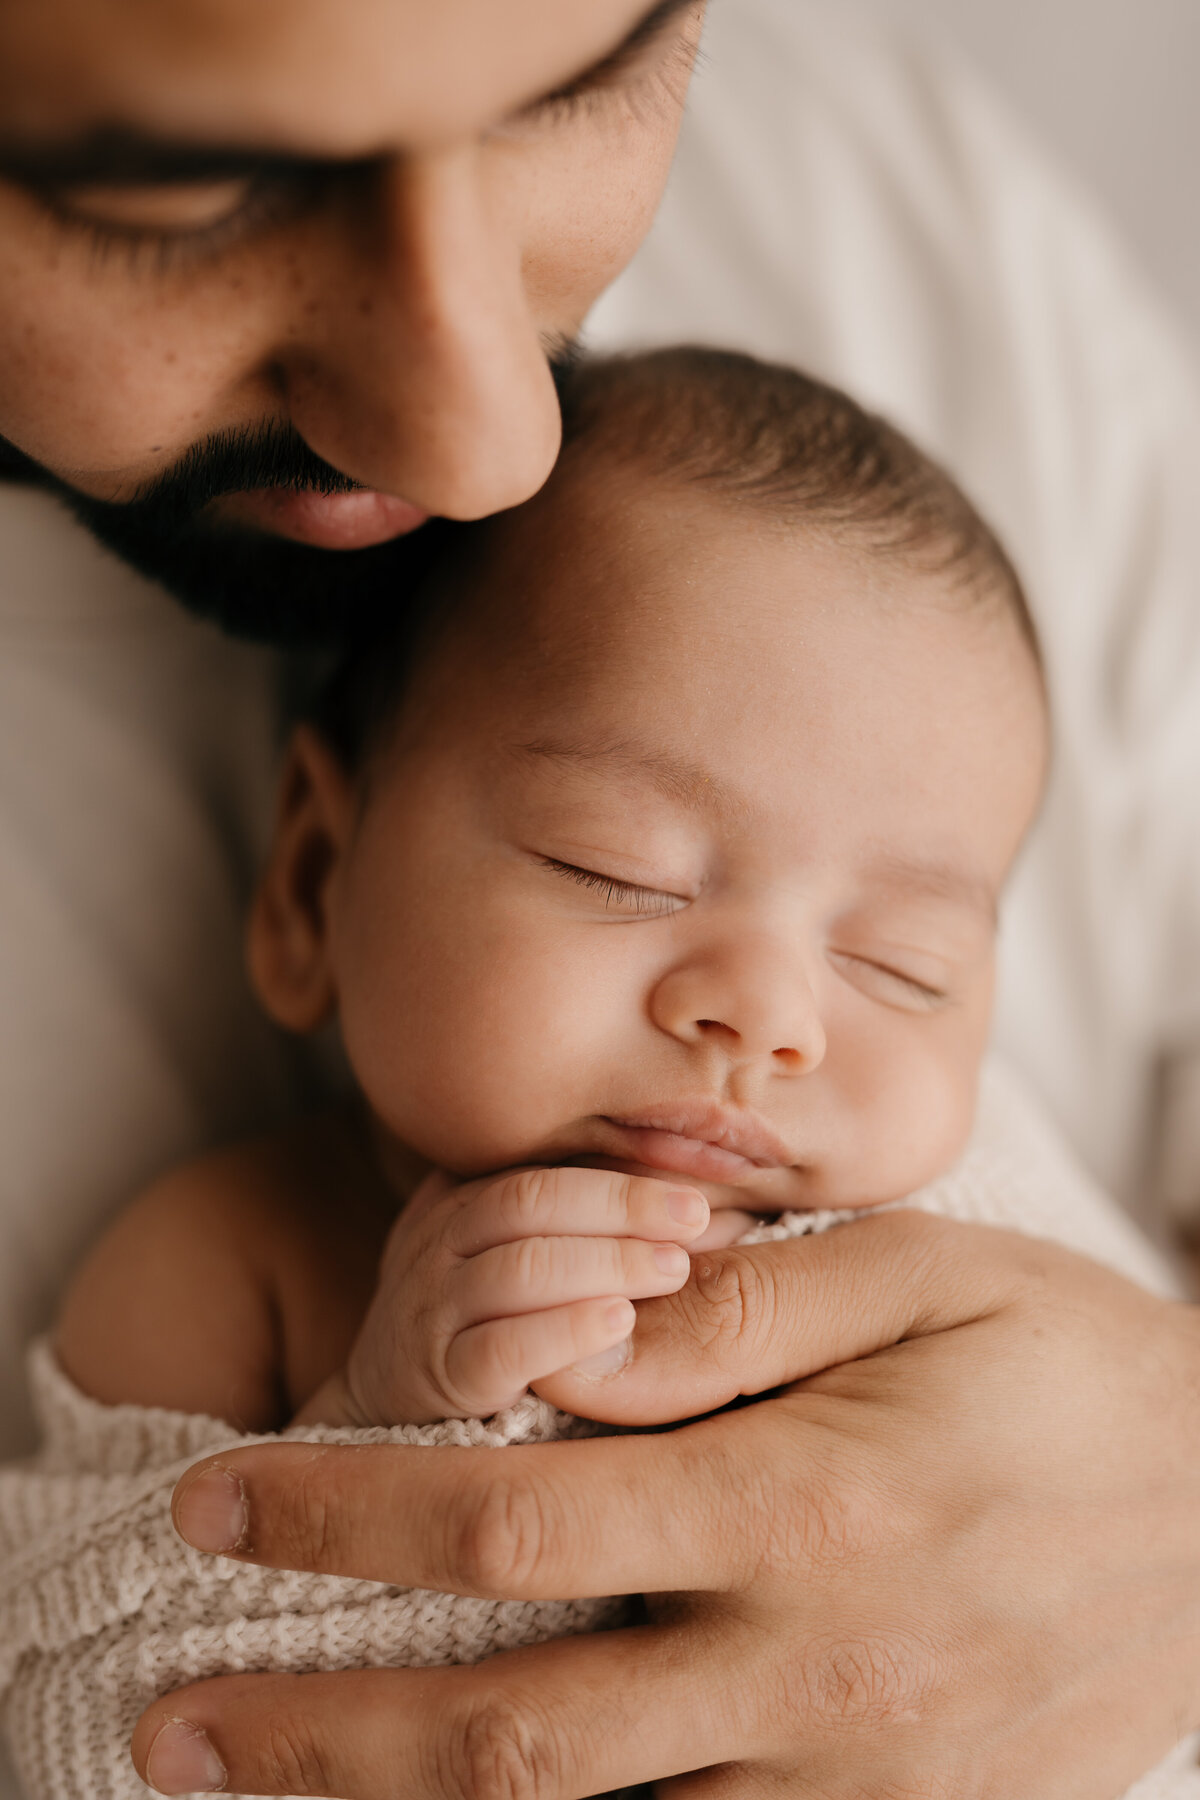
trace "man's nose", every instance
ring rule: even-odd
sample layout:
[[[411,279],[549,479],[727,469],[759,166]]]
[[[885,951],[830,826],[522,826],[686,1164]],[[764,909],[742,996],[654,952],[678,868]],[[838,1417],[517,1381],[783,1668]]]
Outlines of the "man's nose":
[[[472,145],[397,160],[362,178],[361,192],[344,194],[324,218],[320,243],[327,255],[319,267],[306,266],[288,303],[287,338],[276,361],[290,420],[314,452],[363,485],[406,499],[432,513],[460,518],[480,517],[522,501],[544,482],[557,455],[560,433],[559,407],[546,353],[524,291],[519,233],[488,188],[484,159]]]
[[[804,1074],[818,1067],[825,1057],[826,1037],[816,998],[802,958],[774,938],[747,936],[681,961],[658,982],[651,997],[651,1014],[658,1027],[685,1043],[719,1050],[731,1063],[766,1062],[779,1074]]]

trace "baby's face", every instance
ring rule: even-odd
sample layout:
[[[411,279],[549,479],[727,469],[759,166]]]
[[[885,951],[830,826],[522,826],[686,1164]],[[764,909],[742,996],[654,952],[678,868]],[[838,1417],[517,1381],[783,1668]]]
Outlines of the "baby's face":
[[[876,1203],[908,1193],[948,1165],[967,1136],[991,1006],[996,897],[1037,803],[1046,751],[1041,699],[1029,656],[1008,618],[945,597],[942,584],[693,495],[616,477],[558,487],[496,529],[486,600],[472,601],[429,658],[393,741],[377,755],[360,814],[329,885],[329,951],[348,1056],[384,1130],[437,1165],[466,1176],[520,1164],[584,1163],[688,1178],[718,1207],[763,1211]]]

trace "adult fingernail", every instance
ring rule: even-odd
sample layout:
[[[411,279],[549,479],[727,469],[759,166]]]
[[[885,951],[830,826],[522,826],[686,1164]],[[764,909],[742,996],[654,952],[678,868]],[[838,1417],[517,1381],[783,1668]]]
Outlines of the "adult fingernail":
[[[174,1509],[175,1528],[184,1541],[199,1550],[219,1555],[248,1548],[248,1504],[242,1480],[231,1470],[215,1465],[195,1478],[178,1493]]]
[[[570,1372],[592,1380],[606,1379],[620,1372],[628,1363],[632,1355],[632,1338],[628,1337],[609,1349],[584,1359],[572,1366]]]
[[[163,1725],[153,1740],[147,1757],[146,1778],[150,1786],[165,1795],[219,1792],[225,1788],[228,1777],[226,1768],[202,1728],[182,1718],[171,1718]]]
[[[657,1267],[664,1275],[679,1278],[685,1277],[690,1268],[690,1259],[686,1250],[676,1244],[663,1244],[655,1246],[654,1257]]]
[[[689,1226],[704,1224],[708,1217],[710,1209],[707,1200],[696,1189],[668,1189],[667,1208],[670,1217],[678,1223]]]

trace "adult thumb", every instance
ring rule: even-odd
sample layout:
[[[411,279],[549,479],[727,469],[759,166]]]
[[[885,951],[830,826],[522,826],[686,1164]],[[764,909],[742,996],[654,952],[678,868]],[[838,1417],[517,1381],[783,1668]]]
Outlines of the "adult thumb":
[[[622,1366],[592,1371],[566,1370],[535,1384],[538,1395],[574,1414],[620,1425],[654,1425],[690,1418],[872,1354],[904,1340],[975,1321],[1006,1304],[1017,1290],[1030,1257],[1045,1256],[1049,1248],[1003,1232],[900,1209],[867,1217],[823,1234],[694,1255],[688,1283],[675,1294],[639,1303],[635,1330]]]

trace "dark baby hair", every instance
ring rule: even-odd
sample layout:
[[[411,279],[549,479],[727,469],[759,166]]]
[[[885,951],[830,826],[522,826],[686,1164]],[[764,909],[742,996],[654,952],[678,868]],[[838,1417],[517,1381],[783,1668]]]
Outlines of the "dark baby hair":
[[[948,474],[894,427],[839,390],[793,369],[736,352],[688,346],[580,361],[561,383],[564,440],[559,470],[571,469],[584,457],[638,471],[648,480],[708,491],[718,503],[755,511],[788,527],[807,523],[846,544],[938,578],[948,596],[1010,616],[1041,670],[1036,634],[1019,577],[997,538]],[[403,616],[366,631],[350,645],[314,713],[315,721],[352,767],[367,754],[395,715],[413,659],[436,625],[449,588],[439,575],[482,550],[490,521],[472,524],[436,526],[444,539],[428,576]]]

